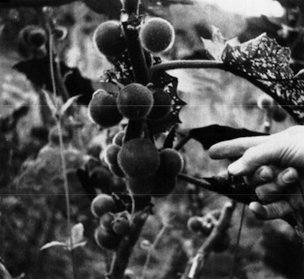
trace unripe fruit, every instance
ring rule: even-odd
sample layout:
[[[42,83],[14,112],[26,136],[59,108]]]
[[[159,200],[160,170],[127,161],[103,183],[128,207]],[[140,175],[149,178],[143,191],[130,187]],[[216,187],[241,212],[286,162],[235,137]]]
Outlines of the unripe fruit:
[[[100,222],[100,226],[104,228],[104,229],[108,231],[112,231],[113,227],[113,223],[115,218],[113,214],[111,213],[107,213],[102,216],[101,215]]]
[[[137,83],[133,83],[126,86],[119,92],[117,100],[118,108],[121,114],[129,119],[134,120],[141,119],[147,116],[150,112],[152,108],[153,102],[153,95],[151,91],[146,87]]]
[[[91,204],[91,210],[92,214],[96,217],[101,217],[103,214],[114,211],[115,209],[115,202],[111,195],[103,194],[99,194],[99,195],[95,197]]]
[[[166,148],[160,152],[160,166],[158,172],[161,174],[169,176],[177,176],[179,172],[183,169],[183,159],[179,152],[175,150],[170,148]]]
[[[202,227],[201,222],[199,218],[200,217],[195,216],[190,218],[189,217],[187,224],[188,229],[194,232],[198,232],[200,231]]]
[[[118,165],[120,164],[113,164],[109,166],[109,168],[112,174],[113,174],[119,177],[125,177],[125,175],[120,166]]]
[[[116,57],[122,54],[126,48],[126,44],[125,39],[123,36],[121,26],[119,22],[117,21],[111,20],[113,21],[107,21],[99,25],[95,31],[93,36],[93,40],[97,49],[103,54],[106,56],[112,57]]]
[[[102,227],[98,227],[95,231],[95,235],[94,233],[95,240],[100,247],[103,248],[111,250],[113,250],[117,249],[122,238],[113,232],[106,230]]]
[[[263,95],[259,96],[259,97],[257,101],[257,105],[259,109],[264,110],[269,110],[273,105],[273,99],[267,95]]]
[[[174,29],[170,22],[161,18],[152,18],[144,23],[140,31],[139,36],[144,48],[149,51],[153,53],[159,53],[168,50],[174,44],[175,34]]]
[[[92,120],[96,123],[105,128],[110,127],[116,125],[122,120],[122,115],[119,113],[116,102],[115,97],[103,90],[99,89],[93,95],[91,100],[89,104],[89,115]]]
[[[112,180],[112,176],[110,172],[104,167],[96,167],[98,168],[94,168],[94,169],[90,175],[90,182],[92,186],[98,189],[100,189],[104,192],[108,192],[112,191],[110,190],[113,183]]]
[[[142,178],[149,177],[156,173],[160,163],[160,158],[157,150],[153,143],[150,140],[137,138],[129,141],[124,144],[118,154],[118,161],[119,165],[127,176],[134,178]]]
[[[127,217],[125,216],[120,216],[116,218],[113,223],[113,230],[116,234],[121,235],[126,235],[130,230],[130,223]]]
[[[170,113],[171,107],[171,99],[169,95],[162,90],[157,90],[153,95],[154,103],[151,111],[149,115],[148,114],[148,119],[153,120],[157,120],[161,119],[165,117]]]
[[[103,157],[104,157],[105,162],[109,165],[117,164],[117,156],[121,148],[120,146],[113,144],[110,145],[106,147],[108,148],[105,149]]]
[[[60,145],[59,132],[58,127],[56,126],[52,128],[51,129],[48,136],[49,142],[55,145]],[[70,142],[72,138],[72,134],[71,132],[66,130],[67,129],[61,129],[63,143],[66,144]]]
[[[287,113],[278,105],[275,105],[273,108],[272,112],[272,116],[273,120],[275,120],[277,122],[281,122],[285,121],[287,117]]]
[[[157,172],[154,176],[154,182],[152,192],[152,196],[155,196],[153,197],[158,198],[166,196],[170,194],[174,189],[176,185],[177,180],[175,176],[170,176],[162,174],[160,174]]]
[[[117,133],[113,138],[112,143],[118,145],[118,146],[122,146],[122,145],[124,141],[125,133],[124,131],[121,131]]]

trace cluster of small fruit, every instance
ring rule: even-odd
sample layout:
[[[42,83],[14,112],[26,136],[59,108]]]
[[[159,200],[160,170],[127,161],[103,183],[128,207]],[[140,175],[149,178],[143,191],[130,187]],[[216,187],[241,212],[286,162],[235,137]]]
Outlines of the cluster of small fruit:
[[[209,236],[216,225],[220,216],[221,212],[221,210],[213,210],[211,211],[210,211],[202,217],[196,216],[189,218],[187,225],[188,229],[193,232],[198,233],[204,236]],[[226,251],[230,244],[230,238],[227,232],[225,231],[223,235],[220,236],[213,247],[213,251],[216,252],[221,252]]]
[[[100,194],[95,197],[91,204],[91,210],[94,216],[100,219],[99,224],[95,231],[95,239],[98,245],[103,248],[111,250],[115,250],[119,245],[123,237],[129,233],[131,226],[131,217],[129,211],[122,211],[117,213],[117,207],[116,202],[112,196],[107,194]]]

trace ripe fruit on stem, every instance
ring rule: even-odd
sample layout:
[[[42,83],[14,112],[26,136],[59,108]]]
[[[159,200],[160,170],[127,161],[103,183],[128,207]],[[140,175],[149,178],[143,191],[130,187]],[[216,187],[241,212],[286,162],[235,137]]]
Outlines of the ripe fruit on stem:
[[[112,196],[105,194],[99,194],[99,195],[95,197],[91,204],[91,210],[92,214],[96,217],[101,217],[103,214],[114,211],[116,206],[115,207],[115,202]]]
[[[160,159],[159,154],[155,146],[150,140],[146,139],[137,138],[129,141],[124,144],[118,154],[118,161],[119,165],[122,169],[126,175],[132,178],[142,178],[149,177],[156,173],[160,163]]]
[[[124,36],[123,36],[121,27],[120,22],[112,20],[104,22],[98,26],[94,33],[93,37],[93,41],[97,49],[104,55],[110,57],[116,57],[122,54],[126,48],[126,44]]]
[[[104,157],[105,161],[108,165],[117,164],[117,157],[119,150],[120,152],[121,147],[117,145],[113,144],[112,144],[108,146],[107,147],[104,152]]]
[[[122,146],[124,140],[125,134],[125,132],[123,131],[121,131],[117,133],[113,138],[112,143],[118,145],[118,146]]]
[[[153,120],[157,120],[161,119],[165,117],[170,113],[171,107],[171,99],[169,95],[162,90],[158,90],[153,93],[153,95],[154,103],[151,111],[149,115],[148,114],[148,119]]]
[[[172,47],[175,38],[175,34],[174,29],[170,22],[161,18],[152,18],[145,22],[140,31],[140,39],[144,48],[149,51],[153,53],[159,53],[167,50]]]
[[[113,223],[113,230],[116,234],[121,235],[126,235],[130,230],[130,223],[127,216],[124,214],[120,214],[120,215],[116,217]]]
[[[89,115],[92,120],[96,123],[103,127],[110,127],[116,125],[122,120],[122,116],[119,112],[117,106],[116,100],[115,100],[114,96],[105,91],[101,89],[98,89],[93,95],[91,100],[89,104]]]
[[[131,83],[123,88],[119,93],[117,99],[118,109],[122,115],[126,117],[131,120],[136,120],[141,119],[147,116],[150,112],[152,108],[153,102],[153,96],[151,91],[147,87],[142,85],[138,83]]]
[[[154,184],[153,177],[137,178],[131,178],[129,177],[127,181],[127,184],[132,193],[136,195],[145,195],[150,194],[154,186]]]
[[[158,172],[165,175],[174,177],[178,175],[178,174],[183,168],[183,158],[178,151],[175,150],[170,148],[166,148],[160,152],[160,166]]]
[[[98,227],[95,231],[94,237],[99,247],[107,249],[112,250],[113,250],[117,249],[121,240],[121,237],[113,232],[111,231],[106,230],[102,227]]]
[[[100,219],[100,226],[104,228],[104,229],[108,231],[112,231],[114,219],[115,219],[114,215],[110,213],[107,213],[103,215]]]

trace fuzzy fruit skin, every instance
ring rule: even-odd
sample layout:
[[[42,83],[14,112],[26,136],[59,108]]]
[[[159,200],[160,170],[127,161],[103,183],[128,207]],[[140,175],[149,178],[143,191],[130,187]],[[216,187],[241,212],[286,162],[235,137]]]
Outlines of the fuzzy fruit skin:
[[[122,145],[124,141],[125,133],[124,131],[121,131],[119,132],[113,137],[112,144],[115,144],[119,146],[123,146]]]
[[[174,189],[176,185],[177,181],[176,177],[174,176],[170,176],[162,174],[161,174],[157,172],[155,176],[154,177],[154,183],[152,191],[152,196],[156,198],[159,198],[164,197],[170,194]]]
[[[160,166],[158,172],[161,174],[174,177],[177,176],[179,172],[183,169],[183,159],[179,152],[175,150],[170,148],[166,148],[160,152]]]
[[[129,176],[127,183],[128,187],[134,195],[145,195],[150,194],[154,186],[154,182],[152,177],[138,178],[130,178]]]
[[[96,217],[101,217],[103,214],[114,211],[116,206],[115,207],[115,202],[112,196],[105,194],[99,194],[99,195],[95,197],[91,204],[91,210],[92,214]]]
[[[113,214],[111,213],[107,213],[103,215],[100,219],[100,226],[104,228],[106,230],[111,232],[113,228],[113,223],[115,218]]]
[[[96,243],[102,248],[108,249],[109,250],[113,250],[117,249],[120,243],[121,239],[122,238],[113,232],[106,230],[102,227],[98,227],[95,231],[95,233],[94,235]]]
[[[141,119],[147,116],[150,112],[152,108],[153,104],[153,95],[151,91],[146,87],[140,84],[136,83],[131,83],[123,88],[118,95],[117,101],[118,109],[122,115],[131,120],[136,120]]]
[[[93,43],[94,41],[96,47],[99,51],[99,52],[108,57],[116,57],[122,54],[126,48],[126,44],[125,39],[122,34],[122,31],[121,26],[119,22],[114,20],[110,20],[102,23],[98,26],[94,33],[93,38]]]
[[[199,218],[200,217],[195,216],[190,218],[189,217],[187,224],[188,229],[194,232],[198,232],[200,231],[202,226],[200,221]]]
[[[125,235],[129,233],[130,229],[130,223],[128,219],[125,217],[123,216],[116,218],[113,224],[113,230],[116,234],[121,235]]]
[[[105,161],[108,165],[117,164],[117,156],[121,148],[120,146],[113,144],[112,144],[108,146],[107,147],[104,152],[104,157]]]
[[[140,31],[139,36],[144,48],[149,51],[153,53],[159,53],[167,50],[174,44],[175,34],[174,29],[170,22],[161,18],[152,18],[144,23]]]
[[[99,125],[106,128],[109,127],[116,125],[122,120],[122,116],[119,112],[117,106],[116,99],[112,95],[105,91],[101,89],[98,89],[93,95],[91,100],[89,104],[89,115],[92,120]]]
[[[119,165],[127,176],[133,178],[144,178],[149,177],[155,174],[160,164],[160,157],[158,152],[155,146],[150,140],[146,139],[137,138],[129,141],[124,144],[118,154],[118,161]]]
[[[171,109],[171,99],[169,95],[162,90],[157,90],[153,95],[154,103],[151,111],[147,118],[150,120],[158,120],[162,119],[168,115],[170,113]]]

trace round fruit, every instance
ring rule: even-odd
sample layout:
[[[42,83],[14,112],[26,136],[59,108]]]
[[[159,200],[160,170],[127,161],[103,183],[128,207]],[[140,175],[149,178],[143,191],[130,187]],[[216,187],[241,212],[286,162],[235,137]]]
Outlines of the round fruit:
[[[125,235],[129,233],[130,229],[130,223],[126,216],[122,216],[115,219],[113,225],[113,230],[116,234],[121,235]]]
[[[107,213],[103,215],[100,219],[100,226],[104,228],[106,230],[111,232],[113,229],[113,223],[115,218],[113,214],[109,213]]]
[[[125,143],[118,154],[118,161],[119,165],[127,176],[134,178],[144,178],[149,177],[155,174],[160,164],[160,158],[157,150],[153,143],[150,140],[137,138],[138,139],[133,139]]]
[[[92,120],[96,123],[103,127],[110,127],[116,125],[122,120],[122,116],[119,112],[118,110],[116,101],[114,97],[110,94],[103,90],[99,89],[93,95],[91,100],[89,104],[89,115]]]
[[[262,95],[258,98],[257,103],[257,105],[259,109],[263,110],[267,110],[271,108],[273,105],[273,99],[271,98],[267,95]]]
[[[278,105],[275,105],[273,108],[272,112],[272,116],[273,120],[275,120],[277,122],[281,122],[285,121],[287,117],[287,113]]]
[[[174,189],[176,185],[176,182],[177,180],[175,176],[170,176],[162,174],[159,174],[158,171],[154,177],[154,182],[152,191],[152,195],[157,198],[166,196],[170,194]]]
[[[118,164],[113,164],[109,166],[109,168],[112,174],[113,174],[119,177],[124,177],[125,175],[124,173]]]
[[[104,192],[111,192],[111,187],[113,183],[112,180],[112,176],[111,174],[106,168],[101,166],[101,167],[94,168],[94,169],[90,175],[90,184],[95,188],[100,189]]]
[[[150,194],[153,188],[154,184],[153,178],[149,177],[145,177],[147,178],[128,178],[128,182],[127,180],[128,186],[129,188],[134,195],[143,195]]]
[[[196,216],[194,217],[192,217],[188,219],[187,225],[188,229],[194,232],[198,232],[200,231],[202,226],[200,220],[200,218]]]
[[[93,36],[93,40],[97,49],[103,54],[106,56],[112,57],[116,57],[122,54],[126,48],[126,44],[125,39],[123,36],[121,26],[119,22],[118,21],[110,20],[112,21],[107,21],[99,25],[95,31]]]
[[[144,48],[149,51],[153,53],[159,53],[167,50],[174,44],[175,34],[174,29],[170,22],[161,18],[152,18],[144,23],[140,31],[139,36]]]
[[[118,108],[121,114],[129,119],[134,120],[141,119],[147,116],[150,112],[152,108],[153,102],[153,95],[151,91],[146,87],[137,83],[133,83],[126,86],[119,92],[117,100]]]
[[[106,230],[102,227],[98,227],[95,231],[94,237],[99,247],[111,250],[113,250],[117,249],[122,238],[113,232]]]
[[[183,169],[183,159],[179,152],[175,150],[170,148],[166,148],[160,152],[160,162],[159,173],[169,176],[177,176],[179,172]]]
[[[105,162],[109,165],[117,164],[117,156],[121,148],[120,146],[113,144],[112,144],[108,146],[107,147],[104,152],[104,156]]]
[[[117,133],[113,138],[112,143],[118,145],[118,146],[122,146],[122,145],[124,141],[125,133],[124,131],[121,131]]]
[[[151,111],[149,115],[148,114],[148,119],[154,120],[158,120],[163,118],[167,116],[170,112],[171,108],[171,99],[169,95],[162,90],[157,90],[153,95],[154,103]]]
[[[111,195],[104,194],[99,194],[99,195],[95,197],[91,204],[91,211],[95,217],[100,217],[104,214],[112,211],[115,210],[115,202]]]

